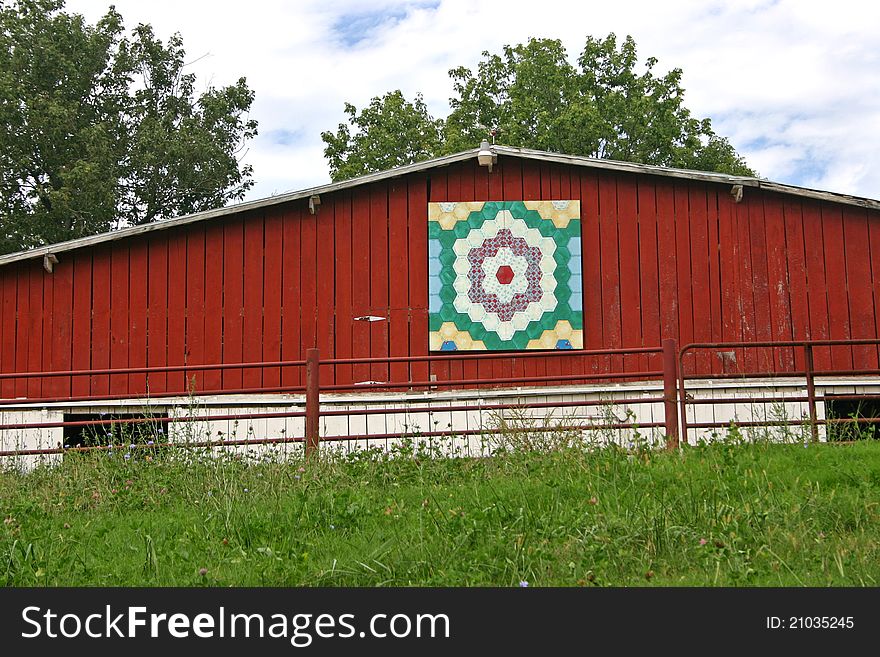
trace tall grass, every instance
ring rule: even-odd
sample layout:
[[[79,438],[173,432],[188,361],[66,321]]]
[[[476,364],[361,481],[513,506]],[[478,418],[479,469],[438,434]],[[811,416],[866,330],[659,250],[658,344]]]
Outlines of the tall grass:
[[[450,586],[500,585],[603,586],[616,585],[877,586],[880,576],[880,447],[874,440],[848,446],[745,444],[723,441],[674,453],[611,446],[586,448],[561,441],[549,449],[531,444],[500,451],[491,458],[443,458],[406,443],[388,453],[363,451],[327,456],[308,464],[297,459],[256,460],[240,455],[178,450],[66,455],[61,465],[24,474],[5,472],[0,477],[0,583],[9,586],[109,585]]]

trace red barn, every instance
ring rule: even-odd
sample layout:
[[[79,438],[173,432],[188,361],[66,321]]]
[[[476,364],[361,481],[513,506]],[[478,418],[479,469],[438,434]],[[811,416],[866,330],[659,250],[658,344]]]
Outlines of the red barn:
[[[476,302],[434,290],[431,276],[451,290],[455,273],[431,269],[436,258],[429,233],[429,203],[451,213],[454,202],[481,209],[486,202],[520,202],[525,209],[539,207],[541,201],[570,201],[579,212],[579,228],[554,244],[547,241],[566,228],[523,228],[521,253],[502,260],[498,245],[486,258],[495,264],[479,303],[512,309],[507,316],[540,302],[542,291],[526,282],[528,266],[541,268],[538,242],[544,239],[568,267],[553,285],[555,311],[566,307],[566,333],[522,333],[521,349],[502,339],[493,343],[505,358],[450,358],[440,362],[343,363],[321,369],[321,383],[327,390],[361,382],[503,379],[623,372],[634,378],[659,368],[659,354],[585,357],[580,350],[658,346],[665,337],[684,343],[876,338],[880,329],[880,202],[759,180],[494,146],[493,166],[480,165],[477,149],[351,180],[0,257],[0,399],[9,410],[48,409],[67,419],[80,401],[95,405],[110,398],[140,404],[146,396],[231,393],[252,397],[302,391],[302,366],[96,373],[86,371],[192,365],[299,361],[314,347],[322,359],[427,356],[432,349],[459,349],[490,342],[483,327],[466,335],[454,327]],[[701,351],[683,361],[687,375],[780,373],[803,370],[803,355],[796,349]],[[815,368],[856,371],[878,369],[876,345],[816,349]],[[452,254],[455,226],[449,229],[448,253],[473,275],[473,255]],[[522,357],[527,345],[533,348],[575,347],[562,354]],[[480,250],[506,230],[498,222],[491,237],[477,235]],[[53,377],[13,377],[10,373],[83,372]],[[524,280],[519,293],[509,292],[521,273]],[[451,340],[437,326],[452,325]],[[538,255],[527,263],[528,248]]]

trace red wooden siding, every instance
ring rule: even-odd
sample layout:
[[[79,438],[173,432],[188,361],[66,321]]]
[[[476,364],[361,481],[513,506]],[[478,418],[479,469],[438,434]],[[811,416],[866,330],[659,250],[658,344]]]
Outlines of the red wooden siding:
[[[304,359],[306,349],[318,347],[323,358],[428,354],[427,203],[438,201],[573,199],[581,200],[584,348],[657,346],[664,337],[684,342],[876,337],[880,331],[880,212],[746,188],[742,202],[734,202],[727,185],[573,167],[501,156],[492,173],[470,161],[324,195],[317,214],[310,213],[305,199],[61,254],[52,274],[44,272],[40,258],[0,267],[0,371],[7,372]],[[0,380],[0,397],[125,396],[141,397],[151,393],[301,387],[301,368],[218,372],[77,376],[68,378]],[[574,352],[564,358],[455,361],[429,367],[425,363],[323,368],[321,382],[341,384],[371,380],[389,381],[555,375],[658,369],[657,357],[586,358]],[[728,356],[701,354],[686,361],[690,373],[788,371],[804,366],[797,350],[740,350]],[[817,368],[875,368],[879,362],[875,347],[841,347],[816,350]],[[366,314],[384,318],[377,322],[355,321]]]

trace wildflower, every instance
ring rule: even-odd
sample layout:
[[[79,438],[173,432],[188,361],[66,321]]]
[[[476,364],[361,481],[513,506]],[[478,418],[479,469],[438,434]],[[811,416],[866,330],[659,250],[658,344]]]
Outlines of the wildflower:
[[[199,574],[201,577],[205,577],[207,574],[207,569],[203,567],[199,569]]]
[[[331,524],[329,526],[331,530],[335,530],[335,525]]]
[[[299,479],[301,478],[300,475],[294,475],[294,479],[300,480]]]
[[[244,488],[243,491],[245,492],[249,492],[249,489],[248,488]]]
[[[154,445],[154,441],[150,440],[148,442],[147,440],[147,445],[150,446]]]
[[[525,580],[521,580],[519,583],[519,587],[523,587],[524,588],[529,586],[529,582]]]
[[[702,546],[706,545],[708,541],[704,538],[701,538],[699,542],[699,545]]]
[[[126,460],[130,459],[131,458],[131,454],[130,453],[126,453],[123,458]]]
[[[594,496],[593,496],[588,500],[588,504],[592,505],[596,505],[598,503],[598,499]]]
[[[303,473],[305,472],[305,468],[301,466],[298,468],[298,472]]]
[[[129,449],[133,449],[137,446],[136,445],[132,443],[133,444],[129,444]]]
[[[70,446],[69,444],[65,444],[64,447],[65,448],[69,448]]]

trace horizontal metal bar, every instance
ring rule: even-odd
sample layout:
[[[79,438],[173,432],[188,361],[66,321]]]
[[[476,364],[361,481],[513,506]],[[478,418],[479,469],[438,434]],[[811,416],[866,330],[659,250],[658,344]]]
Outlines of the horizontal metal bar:
[[[713,404],[741,404],[749,402],[756,403],[795,402],[809,402],[809,396],[787,396],[783,397],[779,396],[771,396],[769,397],[719,397],[697,398],[688,398],[686,403],[690,405]]]
[[[505,431],[494,427],[494,429],[431,431],[419,432],[411,434],[391,433],[348,436],[337,436],[321,437],[322,442],[369,440],[379,440],[403,438],[445,437],[451,438],[474,435],[496,435]],[[557,431],[581,431],[602,430],[664,428],[666,423],[658,422],[640,424],[632,423],[592,424],[580,425],[568,425],[552,427],[526,427],[506,430],[513,433],[523,432],[528,434],[537,432],[550,433]]]
[[[726,428],[732,426],[740,427],[765,426],[809,426],[812,421],[804,419],[805,420],[778,420],[736,421],[705,423],[688,423],[688,429]],[[828,424],[845,424],[849,423],[864,424],[869,424],[880,423],[880,418],[834,418],[818,419],[814,422],[819,425]]]
[[[519,409],[552,408],[562,408],[586,406],[620,405],[625,404],[648,403],[661,403],[665,400],[661,397],[651,397],[647,398],[631,398],[617,399],[561,402],[520,403],[481,405],[469,405],[406,407],[366,409],[332,410],[324,410],[320,412],[320,416],[375,415],[429,413],[433,413]]]
[[[618,348],[602,350],[533,350],[518,352],[498,352],[488,351],[433,354],[422,356],[401,356],[325,359],[321,359],[321,365],[342,365],[394,363],[439,362],[468,360],[510,359],[514,360],[545,357],[574,357],[581,358],[636,354],[662,354],[662,347],[635,347],[633,348]]]
[[[614,379],[633,379],[640,380],[662,377],[662,371],[648,371],[636,373],[622,373],[582,374],[529,377],[522,377],[462,379],[456,379],[429,381],[390,382],[355,384],[345,384],[321,386],[321,391],[361,391],[365,389],[392,388],[430,388],[444,386],[469,387],[489,384],[524,383],[537,383],[542,382]]]
[[[714,349],[723,348],[727,349],[764,348],[785,348],[810,346],[817,347],[849,346],[880,345],[880,339],[835,339],[833,340],[816,340],[782,341],[737,342],[689,343],[680,348],[679,354],[682,355],[688,351],[699,349]]]
[[[809,396],[767,396],[763,397],[711,397],[687,398],[687,404],[699,405],[710,404],[740,404],[748,402],[759,403],[790,402],[809,402]],[[814,398],[819,401],[872,400],[880,401],[880,394],[827,394],[825,395],[818,395]]]
[[[251,445],[258,445],[292,443],[300,443],[305,441],[303,437],[284,437],[282,438],[247,439],[220,440],[216,441],[180,442],[168,442],[151,445],[143,444],[131,444],[64,447],[37,449],[16,450],[0,451],[0,457],[61,454],[71,452],[108,451],[115,450],[125,451],[131,449],[146,450],[151,450],[174,447],[186,449]]]
[[[0,424],[0,431],[37,428],[48,428],[71,427],[101,426],[119,424],[166,424],[178,422],[202,422],[247,419],[262,419],[296,417],[305,417],[305,411],[288,411],[286,412],[254,413],[228,414],[224,415],[208,416],[152,417],[107,419],[90,421],[86,420],[49,422],[39,423]]]

